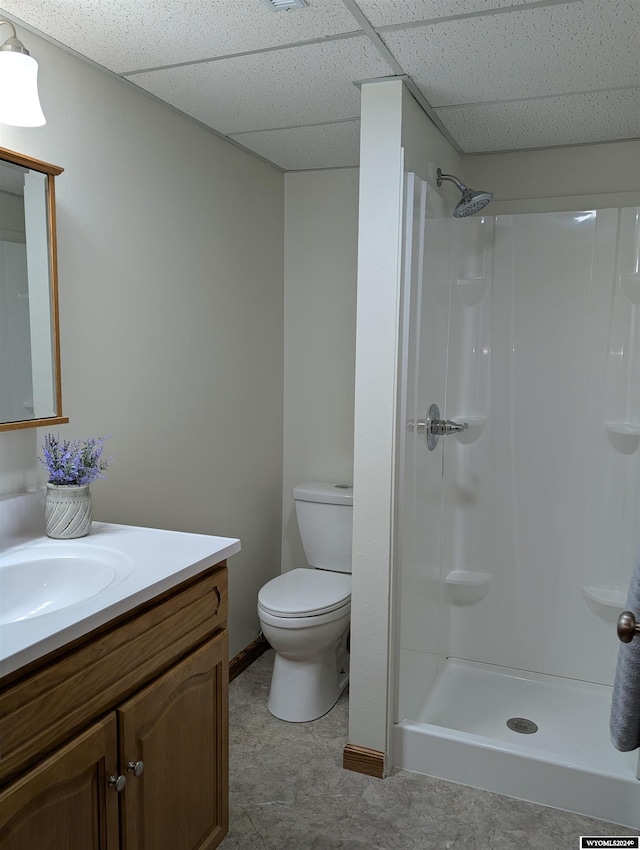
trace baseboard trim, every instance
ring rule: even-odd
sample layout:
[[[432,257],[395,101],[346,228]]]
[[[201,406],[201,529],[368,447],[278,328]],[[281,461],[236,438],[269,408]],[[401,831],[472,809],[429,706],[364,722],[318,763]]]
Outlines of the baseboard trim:
[[[269,648],[269,644],[262,634],[244,649],[239,652],[229,663],[229,682],[232,681],[252,664]]]
[[[348,743],[343,750],[343,768],[349,770],[379,778],[384,778],[385,752]]]

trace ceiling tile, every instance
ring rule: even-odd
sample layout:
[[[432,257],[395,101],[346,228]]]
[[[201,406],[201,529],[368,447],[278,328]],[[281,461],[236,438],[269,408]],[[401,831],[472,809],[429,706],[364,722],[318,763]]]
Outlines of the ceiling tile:
[[[240,134],[231,137],[244,146],[286,170],[316,169],[359,166],[359,137],[360,121],[356,120],[322,125]]]
[[[621,140],[640,137],[640,88],[606,92],[570,95],[505,103],[444,108],[436,110],[437,115],[466,153],[473,153]]]
[[[306,10],[272,12],[259,0],[128,0],[3,0],[2,5],[5,11],[53,37],[63,44],[118,73],[138,69],[266,48],[348,32],[360,31],[359,25],[340,0],[314,0]]]
[[[384,39],[405,71],[409,74],[432,106],[492,101],[620,87],[640,83],[640,51],[637,46],[640,27],[640,2],[633,0],[584,0],[585,3],[517,10],[511,13],[451,21],[410,29],[384,33]]]
[[[427,20],[448,16],[467,14],[471,12],[485,11],[497,8],[521,5],[531,0],[356,0],[357,4],[368,19],[375,27]]]
[[[225,134],[329,122],[347,118],[358,118],[360,113],[360,91],[352,82],[366,78],[388,75],[391,71],[365,36],[351,38],[157,71],[132,76],[131,81],[202,122]]]

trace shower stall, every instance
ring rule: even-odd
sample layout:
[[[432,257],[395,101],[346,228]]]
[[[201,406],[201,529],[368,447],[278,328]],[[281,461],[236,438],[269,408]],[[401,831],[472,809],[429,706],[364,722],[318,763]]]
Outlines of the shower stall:
[[[395,766],[640,828],[640,783],[637,778],[637,753],[617,753],[609,739],[609,709],[618,645],[615,622],[622,610],[640,539],[640,208],[610,209],[491,216],[491,206],[471,218],[453,219],[438,194],[415,174],[405,174],[404,249],[402,282],[395,574],[396,678],[392,753]]]

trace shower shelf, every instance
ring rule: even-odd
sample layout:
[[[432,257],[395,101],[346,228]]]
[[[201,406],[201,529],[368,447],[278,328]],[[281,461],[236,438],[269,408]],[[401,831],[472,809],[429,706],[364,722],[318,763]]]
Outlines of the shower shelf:
[[[487,421],[487,417],[483,415],[458,414],[453,421],[468,423],[468,428],[455,434],[457,441],[463,444],[469,444],[474,442],[480,438],[484,432]]]
[[[619,274],[619,280],[620,286],[627,300],[634,305],[640,305],[640,274],[636,273],[629,274]]]
[[[605,428],[612,447],[622,454],[630,455],[635,454],[640,446],[640,422],[619,421],[605,422]]]
[[[594,613],[601,619],[607,622],[615,623],[620,613],[625,609],[626,601],[626,593],[622,591],[592,586],[583,586],[582,590],[583,596],[590,610]]]
[[[615,434],[634,436],[640,436],[640,423],[636,422],[614,421],[605,422],[605,426],[608,431]]]
[[[449,591],[452,602],[457,605],[470,605],[479,601],[485,597],[489,590],[493,575],[494,574],[482,572],[463,570],[453,570],[447,574],[445,582]]]

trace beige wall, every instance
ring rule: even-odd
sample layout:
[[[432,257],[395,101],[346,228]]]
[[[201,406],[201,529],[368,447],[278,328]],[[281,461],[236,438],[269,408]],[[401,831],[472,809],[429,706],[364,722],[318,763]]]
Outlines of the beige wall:
[[[313,480],[351,483],[353,474],[353,436],[358,190],[358,169],[288,173],[285,178],[285,328],[282,568],[283,572],[306,564],[295,516],[292,488],[297,484]]]
[[[116,458],[106,479],[92,486],[96,519],[240,537],[243,551],[230,561],[231,655],[257,637],[256,595],[261,584],[280,571],[282,474],[284,179],[280,172],[222,140],[158,102],[27,32],[21,35],[40,65],[41,95],[48,125],[37,129],[0,128],[0,145],[61,165],[66,169],[57,180],[58,235],[64,408],[71,422],[58,430],[65,436],[113,435],[107,450]],[[30,431],[0,434],[0,494],[16,492],[45,481],[36,459],[43,433]]]
[[[496,214],[632,206],[640,204],[640,141],[623,142],[487,155],[464,156],[461,164],[463,180],[475,188],[484,188],[494,192],[495,199],[488,211]]]

